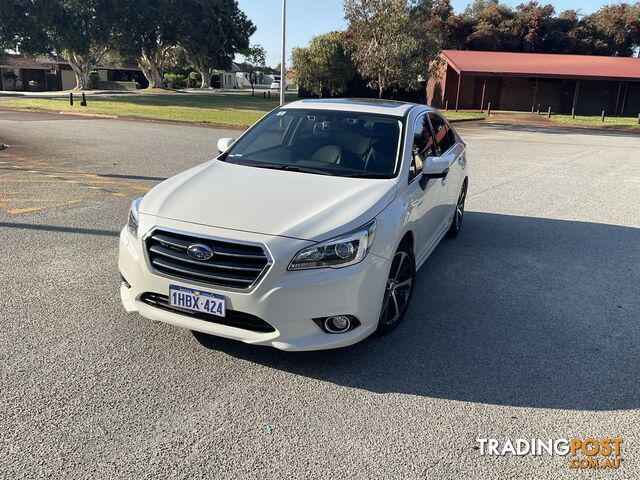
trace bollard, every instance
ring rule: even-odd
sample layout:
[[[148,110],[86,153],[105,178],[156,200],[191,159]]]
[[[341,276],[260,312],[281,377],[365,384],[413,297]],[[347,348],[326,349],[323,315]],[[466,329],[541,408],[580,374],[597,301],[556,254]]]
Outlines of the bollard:
[[[266,99],[267,97],[266,92],[263,92],[263,98]]]
[[[640,114],[638,114],[638,123],[640,126]]]
[[[446,100],[445,103],[445,111],[448,111],[448,100]],[[640,118],[640,115],[639,116]]]
[[[542,105],[538,104],[537,109],[537,115],[540,115],[540,106]]]
[[[69,102],[70,106],[73,106],[74,103],[73,92],[70,92],[69,95]]]
[[[86,108],[87,104],[86,97],[84,91],[82,94],[81,106],[85,106]]]
[[[490,116],[491,114],[491,104],[492,103],[488,102],[487,109],[487,116]]]
[[[551,118],[551,106],[548,107],[548,112],[547,114],[548,118]]]
[[[571,116],[572,114],[572,119],[575,119],[575,108],[572,108],[572,112]]]
[[[603,110],[601,114],[601,122],[603,122],[604,124],[605,118],[605,110]]]
[[[267,91],[267,96],[269,100],[271,97],[271,91],[269,91],[271,90]]]

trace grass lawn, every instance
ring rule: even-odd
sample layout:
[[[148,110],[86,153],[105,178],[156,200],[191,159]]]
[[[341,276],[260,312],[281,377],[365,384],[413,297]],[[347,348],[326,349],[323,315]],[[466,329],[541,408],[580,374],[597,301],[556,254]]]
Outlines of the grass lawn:
[[[87,96],[88,107],[80,107],[80,99],[76,94],[74,105],[70,107],[68,98],[34,98],[24,97],[0,98],[0,108],[10,108],[30,110],[44,110],[60,112],[69,112],[144,118],[151,119],[218,124],[235,127],[248,127],[279,104],[278,96],[272,94],[271,99],[264,99],[261,92],[256,92],[255,96],[240,94],[163,94],[157,95],[149,94],[139,95]],[[294,96],[290,95],[292,101]]]
[[[577,116],[573,120],[570,115],[552,115],[550,120],[567,125],[574,125],[600,127],[609,127],[640,128],[637,117],[605,117],[605,122],[603,123],[600,116]]]
[[[256,91],[256,95],[236,93],[191,93],[123,95],[87,96],[88,107],[81,107],[79,96],[75,95],[76,100],[74,106],[70,106],[67,98],[0,97],[0,108],[9,108],[31,110],[44,110],[60,112],[71,112],[176,121],[208,123],[242,128],[250,126],[267,112],[279,105],[279,98],[277,93],[272,92],[271,99],[264,99],[261,91]],[[485,118],[482,113],[444,112],[446,117],[452,121],[467,119]],[[287,94],[287,101],[297,100],[297,94]]]
[[[444,116],[445,118],[452,122],[469,120],[486,119],[486,114],[478,112],[473,112],[457,111],[459,112],[451,111],[446,111],[442,110],[440,111]]]

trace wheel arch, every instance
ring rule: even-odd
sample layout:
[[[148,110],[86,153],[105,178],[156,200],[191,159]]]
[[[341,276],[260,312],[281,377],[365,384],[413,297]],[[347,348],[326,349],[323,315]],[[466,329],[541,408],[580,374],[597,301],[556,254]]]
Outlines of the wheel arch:
[[[411,228],[406,231],[398,244],[398,246],[404,242],[406,241],[410,246],[413,252],[415,252],[415,238],[413,230]]]

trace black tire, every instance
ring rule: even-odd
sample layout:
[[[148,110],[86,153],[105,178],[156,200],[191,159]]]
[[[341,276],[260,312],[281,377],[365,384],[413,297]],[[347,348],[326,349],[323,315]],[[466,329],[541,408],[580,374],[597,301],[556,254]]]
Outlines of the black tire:
[[[411,246],[408,241],[403,241],[399,246],[393,258],[383,298],[383,302],[377,328],[377,332],[383,334],[389,333],[397,327],[404,317],[409,306],[414,288],[416,275],[415,260],[414,254]]]
[[[447,233],[447,237],[453,238],[458,236],[462,227],[464,216],[464,211],[468,184],[467,179],[465,179],[462,186],[455,209],[454,216],[450,227]]]

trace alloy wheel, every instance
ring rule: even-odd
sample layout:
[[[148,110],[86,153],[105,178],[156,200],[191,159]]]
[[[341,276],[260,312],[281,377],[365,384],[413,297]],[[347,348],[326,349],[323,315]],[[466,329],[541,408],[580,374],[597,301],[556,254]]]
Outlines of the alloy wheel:
[[[462,189],[457,202],[454,221],[456,226],[456,230],[460,230],[462,223],[464,215],[464,210],[467,191],[467,186],[466,181],[463,185]]]
[[[397,322],[402,316],[407,307],[410,298],[413,281],[414,272],[410,256],[407,252],[400,250],[394,256],[385,292],[381,314],[380,321],[383,325],[391,325]]]

